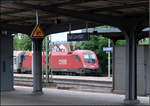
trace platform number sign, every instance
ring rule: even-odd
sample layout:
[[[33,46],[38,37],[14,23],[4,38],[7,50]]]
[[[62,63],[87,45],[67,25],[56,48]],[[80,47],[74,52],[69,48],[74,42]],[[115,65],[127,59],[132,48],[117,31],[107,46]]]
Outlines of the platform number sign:
[[[103,47],[103,51],[108,52],[112,52],[113,50],[113,48],[111,47]]]
[[[39,24],[37,25],[36,26],[33,31],[31,35],[31,38],[44,38],[45,36],[45,35],[42,29]]]

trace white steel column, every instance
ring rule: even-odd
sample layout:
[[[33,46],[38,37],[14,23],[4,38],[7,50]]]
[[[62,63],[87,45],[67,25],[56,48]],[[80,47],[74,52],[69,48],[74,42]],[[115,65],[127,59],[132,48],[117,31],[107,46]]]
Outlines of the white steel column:
[[[110,50],[108,53],[108,77],[110,77]],[[108,39],[108,46],[110,49],[110,39]]]

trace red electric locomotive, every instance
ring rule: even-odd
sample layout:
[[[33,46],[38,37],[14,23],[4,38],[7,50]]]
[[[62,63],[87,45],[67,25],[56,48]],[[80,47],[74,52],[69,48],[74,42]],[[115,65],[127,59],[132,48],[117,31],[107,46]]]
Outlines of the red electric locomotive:
[[[54,74],[81,74],[79,75],[86,74],[100,74],[101,71],[99,69],[98,60],[94,52],[89,50],[75,50],[77,51],[61,52],[52,52],[52,60],[50,54],[49,56],[49,68],[51,68],[51,59],[52,61],[52,70]],[[13,59],[15,59],[14,66],[15,71],[19,72],[17,73],[26,72],[31,72],[32,66],[32,53],[29,53],[21,52]],[[44,62],[43,67],[45,70],[46,64],[46,60],[44,55]],[[43,62],[43,59],[42,60]]]

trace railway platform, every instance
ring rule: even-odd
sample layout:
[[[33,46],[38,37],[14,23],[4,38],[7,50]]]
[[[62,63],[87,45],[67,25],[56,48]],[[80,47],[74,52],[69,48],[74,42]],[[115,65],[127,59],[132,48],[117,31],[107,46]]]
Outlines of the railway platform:
[[[33,88],[32,87],[28,87],[14,86],[15,90],[13,91],[5,92],[1,92],[1,105],[124,105],[123,102],[126,96],[122,95],[107,93],[97,93],[89,92],[73,91],[56,89],[48,88],[43,88],[43,94],[33,94],[32,91]],[[138,98],[140,101],[140,106],[143,105],[149,105],[149,97],[138,97]]]
[[[43,83],[42,83],[44,88],[53,88],[69,90],[77,90],[82,91],[97,92],[108,93],[112,92],[112,78],[110,77],[111,78],[106,77],[84,76],[74,76],[58,75],[53,75],[53,83],[51,83],[50,84],[51,80],[49,80],[50,82],[48,83],[46,83],[46,79],[44,77]],[[33,85],[33,78],[31,74],[14,74],[14,85],[19,86],[28,86],[32,87]]]
[[[53,75],[53,79],[58,80],[56,79],[66,80],[70,80],[83,81],[87,81],[100,82],[112,82],[112,77],[108,78],[109,77],[99,77],[85,76],[70,76],[64,75],[66,76],[62,75]],[[14,77],[30,78],[32,78],[32,74],[14,74]]]

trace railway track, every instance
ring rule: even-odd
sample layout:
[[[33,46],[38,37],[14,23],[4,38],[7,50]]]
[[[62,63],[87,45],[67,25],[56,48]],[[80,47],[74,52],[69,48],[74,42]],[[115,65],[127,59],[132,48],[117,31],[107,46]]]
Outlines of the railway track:
[[[79,79],[76,77],[71,79],[70,75],[68,79],[68,76],[65,77],[54,77],[53,79],[53,83],[45,83],[45,80],[43,80],[43,83],[44,87],[52,87],[51,84],[56,86],[52,86],[55,87],[59,89],[74,89],[90,91],[106,92],[111,92],[112,88],[112,81],[97,80],[95,79],[96,80],[91,79],[93,80],[89,79],[92,77],[88,78],[84,77],[85,78],[80,77]],[[14,78],[14,83],[15,85],[24,86],[33,86],[33,78],[30,76],[21,76],[15,75]],[[87,80],[88,79],[90,80]]]

